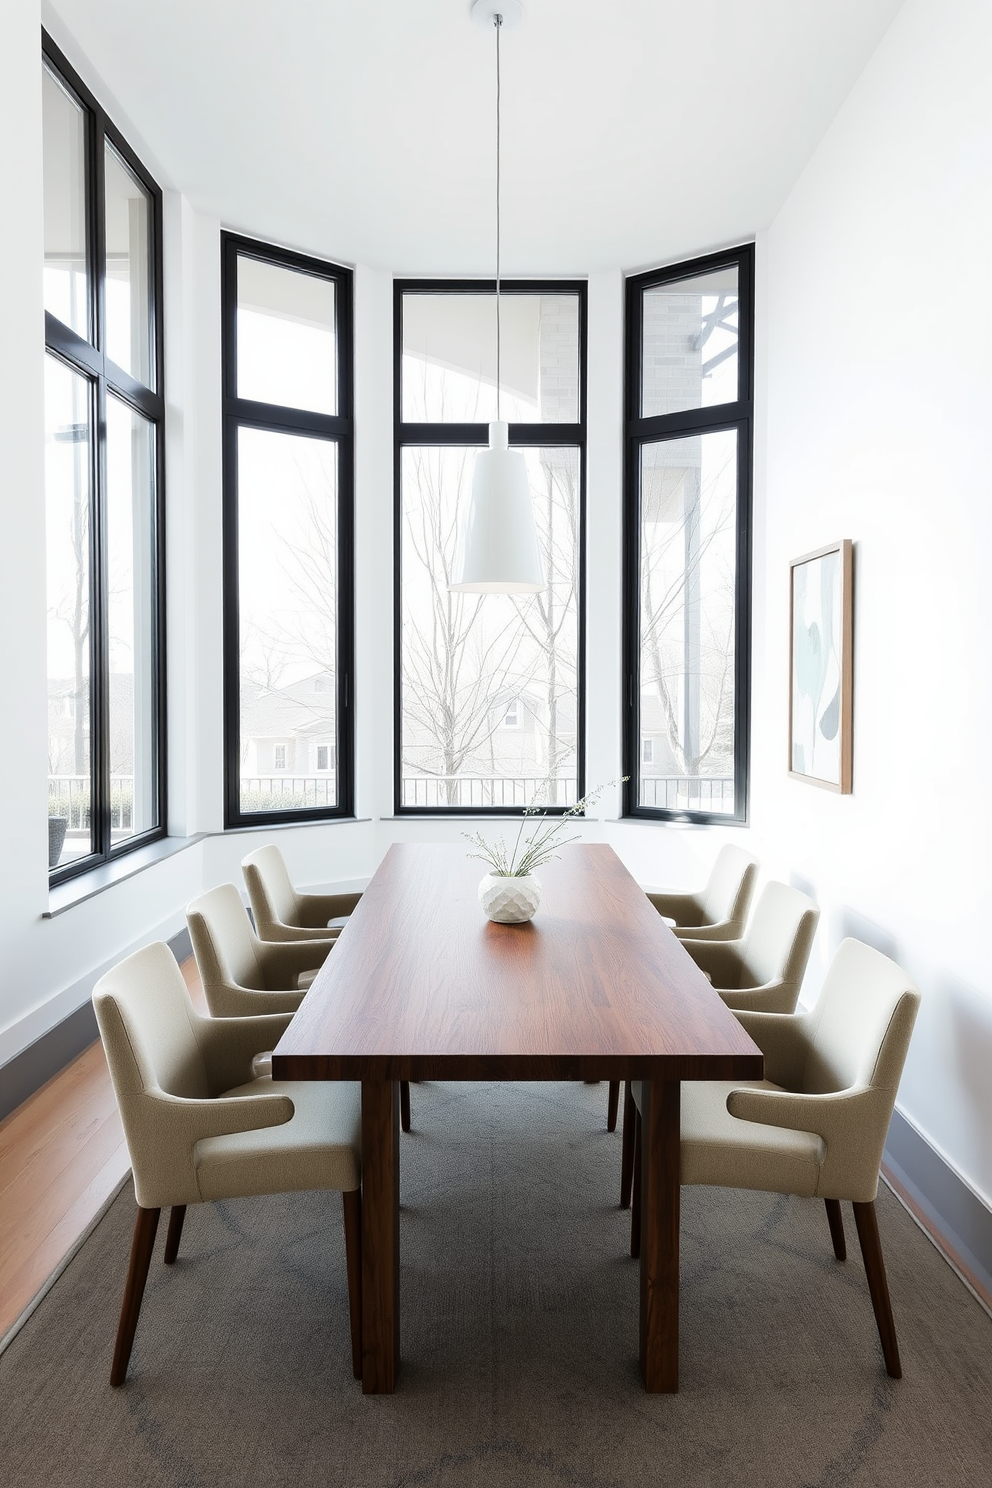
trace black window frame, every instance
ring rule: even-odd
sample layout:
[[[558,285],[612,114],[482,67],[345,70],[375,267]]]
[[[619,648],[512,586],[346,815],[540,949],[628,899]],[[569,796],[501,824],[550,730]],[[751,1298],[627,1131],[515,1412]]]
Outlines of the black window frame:
[[[627,277],[625,295],[625,395],[623,505],[623,773],[627,778],[623,798],[623,817],[729,826],[747,825],[749,800],[754,358],[754,243],[749,243]],[[731,430],[737,431],[737,482],[734,729],[734,813],[650,807],[638,804],[642,761],[640,747],[640,491],[642,446],[660,440]],[[643,300],[645,290],[730,266],[738,268],[738,397],[734,402],[646,417],[641,417]]]
[[[488,447],[489,422],[404,422],[402,399],[403,307],[405,294],[497,295],[497,279],[403,279],[394,279],[394,727],[394,812],[397,817],[500,818],[523,816],[525,806],[404,806],[402,800],[402,473],[402,451],[407,446]],[[585,795],[586,546],[588,285],[586,280],[499,279],[500,295],[538,294],[575,294],[578,298],[579,415],[577,423],[509,422],[508,439],[510,448],[563,446],[579,449],[576,693],[576,800]],[[569,807],[541,806],[542,814],[562,816]]]
[[[353,271],[349,268],[236,233],[221,232],[223,507],[224,802],[226,830],[288,823],[319,822],[354,817],[354,478]],[[336,685],[337,805],[246,813],[241,808],[240,757],[240,639],[238,493],[238,432],[242,428],[316,437],[338,446],[336,537],[337,586],[336,641]],[[330,415],[237,397],[237,258],[246,257],[332,281],[335,285],[335,311],[337,414]]]
[[[90,784],[93,851],[49,871],[49,883],[53,887],[167,836],[167,763],[165,565],[165,433],[162,191],[103,107],[46,31],[42,30],[42,60],[81,108],[86,122],[85,176],[88,324],[93,339],[81,336],[45,310],[45,351],[87,381],[90,391],[90,469],[91,514],[89,538],[90,586]],[[107,479],[106,456],[108,394],[149,420],[155,430],[155,496],[153,508],[154,538],[152,548],[152,667],[154,795],[158,824],[117,844],[112,844],[110,776],[107,525]],[[106,350],[106,240],[105,151],[109,143],[149,195],[149,341],[155,386],[147,388],[110,360]]]

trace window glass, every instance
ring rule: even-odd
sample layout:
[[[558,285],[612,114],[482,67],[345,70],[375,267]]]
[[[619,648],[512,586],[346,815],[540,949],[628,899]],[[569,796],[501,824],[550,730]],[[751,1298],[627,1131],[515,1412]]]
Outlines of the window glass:
[[[49,866],[63,866],[94,851],[91,787],[91,540],[92,506],[91,477],[92,391],[90,382],[50,355],[45,358],[45,485],[46,497],[49,825]]]
[[[240,810],[246,814],[338,805],[337,774],[325,741],[336,729],[337,623],[337,445],[332,441],[241,426],[238,432],[238,563],[240,638]]]
[[[715,271],[651,287],[643,292],[641,391],[641,416],[648,417],[717,405],[738,399],[738,266],[733,264]]]
[[[330,415],[338,413],[335,281],[240,254],[237,260],[237,397]]]
[[[111,840],[114,844],[156,826],[158,819],[155,722],[155,494],[154,425],[112,395],[107,402],[107,543],[108,565],[108,692]]]
[[[403,295],[402,417],[405,422],[489,422],[496,419],[497,311],[494,293],[437,294],[413,292]],[[579,299],[577,294],[529,293],[501,293],[499,314],[500,416],[508,422],[578,423],[580,414],[579,381]]]
[[[522,807],[536,801],[559,806],[573,805],[577,791],[578,550],[580,451],[577,446],[527,448],[525,455],[548,586],[543,593],[518,596],[450,593],[447,588],[455,560],[457,516],[469,496],[476,450],[453,446],[404,447],[401,460],[402,490],[401,806],[428,808]]]
[[[44,278],[44,308],[85,339],[89,333],[89,270],[87,248],[86,205],[87,176],[86,163],[87,114],[47,67],[43,69]]]
[[[105,146],[106,221],[106,351],[111,360],[147,387],[153,385],[152,370],[150,302],[151,252],[150,242],[151,210],[148,193],[109,142]]]
[[[734,813],[734,765],[736,558],[737,508],[737,433],[732,430],[646,443],[641,448],[639,641],[640,693],[640,739],[639,806],[671,810]]]

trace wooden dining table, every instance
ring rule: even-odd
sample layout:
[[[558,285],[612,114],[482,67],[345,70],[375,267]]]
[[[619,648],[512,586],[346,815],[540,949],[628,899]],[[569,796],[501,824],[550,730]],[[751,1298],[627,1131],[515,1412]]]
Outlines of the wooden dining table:
[[[272,1056],[274,1078],[362,1081],[362,1284],[363,1390],[368,1394],[394,1391],[400,1363],[399,1163],[399,1080],[640,1080],[644,1082],[641,1147],[640,1366],[646,1391],[678,1390],[680,1081],[762,1077],[762,1055],[608,845],[571,844],[539,872],[544,895],[530,923],[503,926],[487,921],[476,897],[482,866],[457,845],[399,844],[390,848]]]

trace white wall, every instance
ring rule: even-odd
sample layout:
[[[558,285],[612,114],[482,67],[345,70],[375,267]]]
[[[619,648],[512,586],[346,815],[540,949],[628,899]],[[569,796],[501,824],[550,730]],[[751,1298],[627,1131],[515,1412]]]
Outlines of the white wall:
[[[815,989],[825,959],[844,935],[857,935],[896,957],[919,981],[925,998],[899,1101],[902,1111],[986,1201],[992,1203],[992,986],[986,947],[992,885],[989,868],[992,681],[989,573],[992,302],[989,291],[992,10],[986,0],[908,0],[768,232],[762,281],[766,312],[763,374],[767,379],[766,488],[759,500],[754,712],[753,837],[766,865],[808,887],[822,905],[819,960],[806,985]],[[843,536],[855,540],[854,793],[840,797],[787,778],[788,560]]]

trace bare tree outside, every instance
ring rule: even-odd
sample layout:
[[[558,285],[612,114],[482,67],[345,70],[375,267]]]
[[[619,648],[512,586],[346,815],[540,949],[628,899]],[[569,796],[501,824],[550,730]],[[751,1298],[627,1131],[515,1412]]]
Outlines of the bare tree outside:
[[[579,445],[567,442],[557,447],[549,440],[547,447],[527,446],[524,451],[548,586],[542,594],[523,596],[455,594],[447,588],[455,573],[459,531],[470,497],[475,450],[455,442],[409,445],[402,450],[402,521],[401,766],[404,804],[427,806],[523,806],[534,800],[564,806],[575,801],[577,736]],[[495,417],[495,299],[483,293],[446,296],[414,293],[406,296],[402,377],[404,419],[420,424],[481,423]],[[503,296],[500,416],[513,422],[578,422],[578,300],[575,294],[509,294]]]

